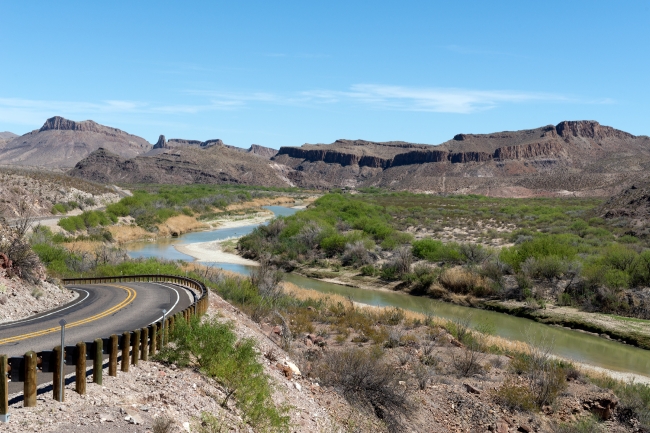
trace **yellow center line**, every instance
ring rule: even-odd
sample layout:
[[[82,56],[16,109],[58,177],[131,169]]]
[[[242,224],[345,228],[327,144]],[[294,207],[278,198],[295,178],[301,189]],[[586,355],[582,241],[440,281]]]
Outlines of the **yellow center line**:
[[[135,299],[137,295],[135,290],[129,287],[117,285],[110,285],[126,290],[128,295],[126,299],[109,309],[95,315],[66,325],[66,329],[82,325],[105,317],[123,308],[129,304]],[[40,336],[59,331],[62,329],[59,326],[33,332],[32,333],[24,334],[0,340],[0,345],[6,344]]]

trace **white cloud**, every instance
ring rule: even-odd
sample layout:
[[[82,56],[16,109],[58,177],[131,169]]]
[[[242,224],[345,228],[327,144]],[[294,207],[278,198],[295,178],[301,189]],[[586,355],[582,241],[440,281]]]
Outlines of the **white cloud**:
[[[588,100],[550,93],[540,93],[505,90],[478,90],[455,88],[434,88],[371,84],[356,84],[345,90],[315,90],[286,93],[258,92],[227,92],[196,90],[187,90],[182,93],[198,101],[190,104],[164,104],[125,100],[107,100],[96,102],[35,100],[15,98],[0,98],[0,123],[18,125],[38,126],[47,118],[58,115],[77,120],[127,114],[129,118],[138,119],[144,114],[152,116],[179,115],[190,115],[205,112],[242,109],[257,105],[312,107],[320,104],[339,105],[359,105],[375,110],[411,111],[466,114],[490,109],[507,104],[538,103],[554,103],[607,104],[615,103],[610,99]]]
[[[420,111],[454,113],[469,113],[492,108],[505,103],[516,103],[541,101],[558,102],[571,102],[569,98],[554,94],[493,90],[489,91],[449,88],[423,88],[368,84],[358,84],[352,86],[349,91],[319,91],[303,92],[305,96],[324,103],[337,103],[348,101],[365,104],[373,108],[404,111]]]

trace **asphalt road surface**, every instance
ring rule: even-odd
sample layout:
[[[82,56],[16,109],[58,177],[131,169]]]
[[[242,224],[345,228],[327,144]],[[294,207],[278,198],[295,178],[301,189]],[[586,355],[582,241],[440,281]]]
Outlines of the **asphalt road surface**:
[[[180,286],[169,283],[130,282],[121,283],[82,285],[69,285],[69,289],[79,292],[79,297],[62,307],[18,321],[0,324],[0,354],[5,354],[10,357],[23,355],[30,350],[39,351],[52,349],[60,344],[60,319],[66,319],[65,345],[70,346],[80,342],[85,342],[141,328],[162,319],[162,308],[172,315],[188,307],[193,302],[194,297],[191,291]],[[52,375],[47,373],[39,373],[39,384],[52,380]],[[11,383],[9,392],[16,392],[22,390],[22,383]]]

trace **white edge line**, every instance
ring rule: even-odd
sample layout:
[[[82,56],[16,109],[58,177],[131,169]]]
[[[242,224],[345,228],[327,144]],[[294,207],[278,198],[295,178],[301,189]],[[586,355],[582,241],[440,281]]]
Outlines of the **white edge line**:
[[[76,288],[72,290],[84,291],[87,295],[82,299],[73,304],[61,309],[56,310],[44,315],[12,322],[8,322],[3,324],[0,324],[0,328],[11,325],[20,324],[31,321],[40,319],[60,312],[68,309],[75,306],[84,301],[89,297],[89,292],[83,289]]]
[[[176,306],[180,300],[180,295],[178,291],[175,287],[171,287],[160,283],[152,283],[150,284],[155,284],[164,287],[168,289],[172,289],[177,295],[177,299],[173,306],[169,309],[170,313]],[[160,316],[160,317],[156,319],[149,324],[150,325],[159,321],[163,319],[164,316]]]

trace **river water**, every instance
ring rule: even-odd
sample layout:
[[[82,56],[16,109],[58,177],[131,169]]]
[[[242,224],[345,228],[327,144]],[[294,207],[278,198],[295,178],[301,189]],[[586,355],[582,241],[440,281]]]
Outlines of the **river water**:
[[[650,351],[644,350],[575,331],[541,324],[528,319],[520,318],[500,313],[459,306],[427,298],[385,291],[359,289],[320,281],[293,274],[286,274],[285,279],[303,288],[316,290],[323,293],[339,294],[349,298],[356,302],[377,306],[393,306],[418,312],[429,313],[449,319],[470,317],[471,325],[486,325],[494,329],[496,335],[513,340],[525,341],[530,335],[545,335],[554,341],[554,353],[559,356],[577,361],[612,370],[650,376]],[[130,257],[157,257],[165,259],[195,261],[191,257],[176,250],[173,245],[219,240],[242,236],[252,231],[257,225],[189,233],[174,239],[163,239],[156,242],[141,242],[127,244]],[[223,263],[206,263],[204,264],[247,275],[251,268],[243,265]],[[297,210],[278,206],[265,207],[278,215],[291,215]]]

